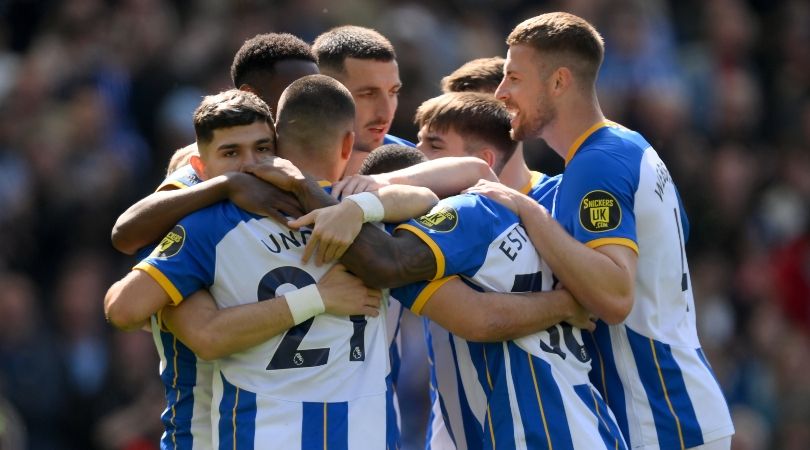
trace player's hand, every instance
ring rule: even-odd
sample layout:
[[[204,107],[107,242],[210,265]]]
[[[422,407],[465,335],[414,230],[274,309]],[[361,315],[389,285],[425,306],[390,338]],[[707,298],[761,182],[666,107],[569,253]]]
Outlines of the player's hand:
[[[560,293],[564,293],[570,296],[570,304],[571,306],[569,316],[565,320],[565,322],[575,327],[591,332],[595,330],[596,322],[597,318],[580,304],[566,289],[562,288],[559,283],[556,292]]]
[[[307,179],[300,170],[288,160],[278,157],[273,158],[259,163],[247,164],[242,167],[242,171],[253,175],[286,191],[294,191],[296,187]]]
[[[318,281],[317,286],[325,306],[325,312],[331,314],[339,316],[362,315],[375,317],[379,316],[379,309],[382,295],[380,290],[366,287],[360,279],[349,273],[343,265],[337,263]]]
[[[477,184],[469,188],[465,189],[462,193],[476,193],[487,197],[499,203],[519,215],[519,201],[522,194],[500,183],[492,181],[480,179]]]
[[[233,172],[225,174],[228,181],[228,198],[241,208],[255,214],[270,217],[285,225],[289,217],[300,217],[304,211],[296,197],[285,191],[249,173]]]
[[[352,175],[344,178],[333,185],[331,193],[334,198],[339,198],[358,193],[378,190],[381,187],[391,184],[376,175]]]
[[[312,233],[307,242],[302,259],[304,263],[308,262],[311,256],[315,253],[315,262],[317,266],[339,259],[353,242],[362,227],[364,217],[362,209],[353,201],[345,200],[339,204],[315,210],[295,220],[290,221],[286,224],[291,228],[296,229],[314,224]]]

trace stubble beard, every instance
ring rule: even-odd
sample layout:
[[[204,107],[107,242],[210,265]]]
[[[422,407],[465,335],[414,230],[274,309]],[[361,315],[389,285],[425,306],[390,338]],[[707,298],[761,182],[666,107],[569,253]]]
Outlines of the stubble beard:
[[[369,139],[364,141],[356,140],[354,146],[354,150],[363,152],[368,153],[378,147],[376,146],[373,138],[369,138]]]
[[[556,109],[551,105],[544,105],[539,101],[534,112],[534,118],[528,123],[523,122],[519,123],[517,127],[510,130],[510,137],[515,141],[522,141],[533,138],[541,138],[544,130],[556,117]]]

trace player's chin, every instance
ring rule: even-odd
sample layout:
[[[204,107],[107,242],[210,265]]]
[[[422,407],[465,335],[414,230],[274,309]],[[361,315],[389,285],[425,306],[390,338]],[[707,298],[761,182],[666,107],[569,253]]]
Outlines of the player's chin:
[[[517,127],[513,127],[510,131],[510,136],[512,140],[517,142],[525,140],[527,137],[525,131],[525,129],[518,126]]]
[[[362,146],[356,146],[369,152],[379,147],[383,144],[384,139],[384,135],[378,136],[369,136],[364,142]]]

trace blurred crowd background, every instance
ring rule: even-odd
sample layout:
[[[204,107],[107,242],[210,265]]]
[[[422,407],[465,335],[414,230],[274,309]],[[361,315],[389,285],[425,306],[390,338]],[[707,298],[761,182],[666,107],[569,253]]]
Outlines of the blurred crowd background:
[[[608,118],[642,132],[660,153],[680,189],[691,224],[688,251],[702,342],[731,406],[737,430],[733,449],[810,449],[810,3],[806,1],[738,0],[590,0],[548,1],[504,0],[280,0],[276,1],[158,0],[0,0],[0,450],[110,449],[157,449],[164,403],[152,337],[145,332],[119,333],[105,323],[101,305],[107,286],[127,272],[134,260],[113,251],[108,237],[118,214],[158,185],[172,151],[194,140],[191,113],[203,95],[228,88],[231,58],[244,40],[262,32],[290,32],[308,41],[334,25],[354,24],[372,27],[389,37],[397,51],[403,88],[393,134],[416,141],[413,112],[421,102],[440,93],[439,80],[468,59],[506,54],[505,37],[516,23],[544,11],[567,10],[593,22],[606,39],[606,57],[599,80],[600,100]],[[531,142],[527,149],[530,167],[553,174],[562,171],[562,161],[540,142]],[[406,419],[406,448],[419,448],[422,410],[415,408]],[[401,387],[401,401],[423,405],[422,385]],[[412,326],[405,335],[416,347],[422,333]]]

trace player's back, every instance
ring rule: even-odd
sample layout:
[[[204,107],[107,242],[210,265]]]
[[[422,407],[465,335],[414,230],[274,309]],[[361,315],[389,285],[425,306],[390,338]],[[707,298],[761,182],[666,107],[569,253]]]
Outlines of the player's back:
[[[601,389],[632,446],[650,448],[688,448],[733,434],[733,427],[723,395],[701,349],[697,334],[694,301],[685,250],[685,219],[678,194],[666,166],[648,142],[639,134],[613,123],[609,123],[588,136],[569,162],[556,204],[559,210],[554,212],[566,229],[582,242],[592,246],[601,239],[613,239],[637,246],[638,257],[633,308],[623,324],[610,326],[600,321],[592,339],[585,341],[597,361],[591,376],[594,384]],[[608,181],[598,187],[581,181],[607,177]]]
[[[461,411],[460,404],[446,395],[442,398],[436,390],[438,378],[442,378],[445,386],[455,384],[452,365],[435,365],[434,345],[447,347],[447,331],[435,323],[425,318],[424,323],[431,376],[430,391],[431,408],[428,426],[426,432],[426,449],[431,450],[455,450],[457,447],[449,431],[450,427],[444,422],[446,417],[452,412]],[[558,187],[561,180],[561,175],[551,176],[532,170],[529,182],[520,191],[550,210]],[[462,419],[457,415],[452,419],[456,424],[457,430]],[[464,434],[458,435],[462,447],[466,447]],[[437,352],[441,354],[449,354],[453,353],[446,348]],[[444,401],[454,402],[453,406],[442,405]],[[434,342],[433,336],[446,336]],[[446,391],[458,388],[448,386]],[[446,372],[440,374],[437,370]]]
[[[459,448],[570,448],[583,449],[625,447],[618,428],[599,395],[589,384],[590,357],[583,345],[581,330],[562,324],[517,340],[500,343],[481,344],[467,341],[431,323],[430,344],[434,369],[433,377],[439,396],[438,410],[444,415],[444,423]],[[554,278],[548,266],[538,255],[517,217],[507,209],[487,198],[476,195],[463,195],[443,200],[429,215],[410,221],[401,227],[412,231],[433,247],[437,261],[443,261],[444,266],[437,275],[458,274],[477,290],[501,292],[527,292],[553,289]],[[413,285],[393,292],[418,313],[439,280],[425,285]]]
[[[309,448],[316,442],[338,448],[384,448],[395,432],[387,423],[386,382],[388,363],[383,309],[380,317],[318,315],[259,345],[219,360],[214,378],[214,446],[232,448]],[[270,219],[251,215],[226,201],[194,213],[182,220],[175,230],[180,237],[175,254],[153,263],[181,294],[208,285],[220,308],[236,306],[282,295],[286,292],[313,284],[331,267],[300,263],[309,230],[293,231]]]

